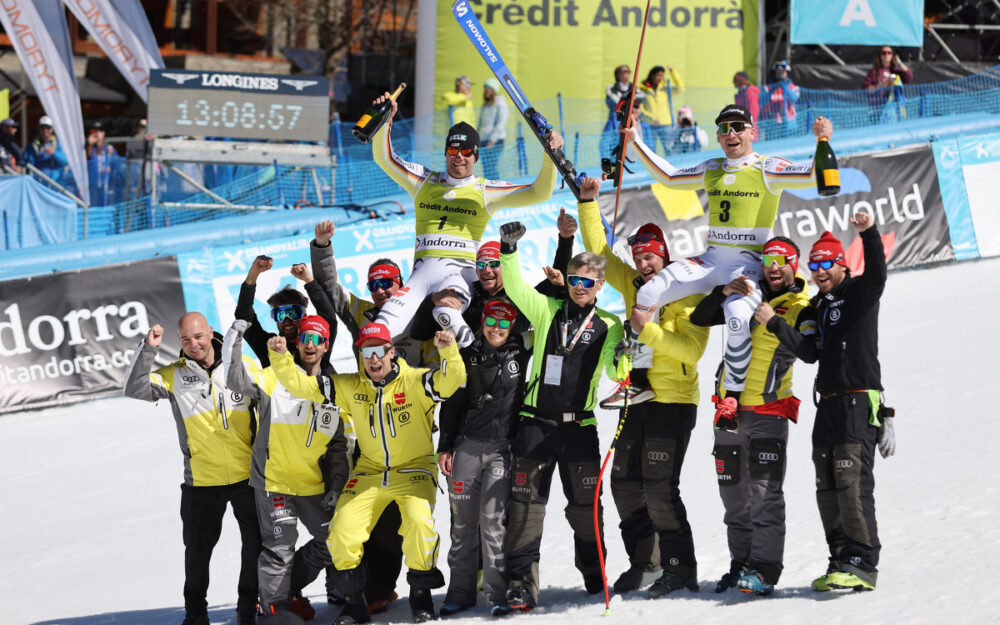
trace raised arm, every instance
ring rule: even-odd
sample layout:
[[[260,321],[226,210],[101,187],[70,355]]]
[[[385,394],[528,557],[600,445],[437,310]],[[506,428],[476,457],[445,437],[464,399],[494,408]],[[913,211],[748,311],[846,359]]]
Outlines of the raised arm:
[[[534,182],[529,185],[517,185],[505,182],[495,181],[490,181],[485,188],[486,210],[492,215],[499,209],[534,205],[548,200],[554,191],[557,179],[557,169],[548,155],[544,154],[539,172]],[[563,147],[563,138],[557,133],[553,132],[549,144],[555,149]]]
[[[631,137],[629,155],[642,164],[652,177],[663,184],[675,189],[684,190],[696,190],[704,187],[704,177],[709,166],[712,161],[705,161],[697,165],[681,169],[676,168],[665,159],[654,153],[638,136],[634,128],[628,130]]]
[[[261,255],[256,257],[252,263],[245,280],[241,285],[234,317],[248,321],[249,325],[244,333],[245,340],[260,362],[262,367],[268,367],[267,342],[270,334],[265,331],[260,323],[254,310],[257,280],[260,274],[270,269],[273,265],[273,261],[269,256]]]
[[[586,178],[582,181],[581,190],[581,200],[578,204],[578,210],[581,234],[585,249],[604,258],[607,263],[607,267],[605,275],[607,282],[620,293],[625,294],[632,288],[632,280],[638,275],[634,269],[613,253],[607,242],[606,232],[596,197],[597,191],[600,185],[600,180],[595,178]]]
[[[222,362],[227,388],[258,400],[261,398],[262,391],[247,368],[251,365],[243,358],[242,349],[244,334],[250,325],[246,320],[236,319],[226,335],[222,347]],[[268,389],[262,392],[272,390]]]
[[[383,126],[376,134],[372,140],[373,158],[379,166],[389,177],[403,188],[412,198],[426,178],[430,175],[431,171],[419,164],[411,163],[399,157],[393,150],[390,137],[391,121]]]
[[[814,185],[814,160],[794,162],[778,157],[765,158],[763,164],[763,171],[765,183],[772,192],[779,192],[784,189],[807,188]],[[813,133],[817,138],[824,137],[828,139],[832,136],[833,126],[830,120],[819,115],[812,126]]]
[[[322,375],[314,377],[308,375],[294,363],[293,357],[284,347],[273,341],[268,343],[271,364],[278,381],[294,396],[320,403],[326,402],[330,400],[320,387],[319,378],[323,377],[328,382],[329,378]],[[332,383],[328,384],[332,389]]]
[[[501,249],[500,258],[504,281],[504,288],[506,293],[524,316],[536,326],[544,322],[549,298],[539,293],[525,282],[522,277],[519,259],[516,249],[516,242],[523,236],[526,231],[525,227],[519,222],[510,222],[501,226]]]
[[[332,221],[325,221],[318,224],[315,229],[316,238],[311,242],[310,251],[312,272],[315,280],[326,294],[334,313],[351,333],[352,339],[357,337],[360,329],[354,317],[352,308],[354,297],[339,281],[337,268],[331,241],[334,231],[334,225]]]
[[[160,374],[151,371],[163,334],[163,327],[156,323],[148,332],[146,338],[134,352],[126,372],[125,378],[124,395],[131,398],[153,402],[170,397],[172,390],[172,379],[164,380]]]
[[[441,366],[437,369],[427,371],[424,375],[424,385],[425,391],[430,398],[436,402],[452,396],[466,380],[466,369],[453,335],[449,332],[441,331],[436,334],[434,343],[438,350],[441,360]]]

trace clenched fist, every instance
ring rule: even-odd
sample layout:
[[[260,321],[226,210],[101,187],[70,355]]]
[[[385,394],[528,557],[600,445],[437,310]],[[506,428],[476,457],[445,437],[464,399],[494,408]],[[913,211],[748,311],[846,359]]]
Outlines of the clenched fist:
[[[333,221],[327,220],[317,224],[315,227],[315,239],[318,246],[323,247],[327,246],[334,235],[335,227]]]
[[[279,335],[270,337],[267,343],[269,350],[279,353],[287,353],[287,347],[285,338]]]
[[[162,326],[156,323],[148,332],[145,341],[146,345],[157,349],[161,344],[164,331]]]

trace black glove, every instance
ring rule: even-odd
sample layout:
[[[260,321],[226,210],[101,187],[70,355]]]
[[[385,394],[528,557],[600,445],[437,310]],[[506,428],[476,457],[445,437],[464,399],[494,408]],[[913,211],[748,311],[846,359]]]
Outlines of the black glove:
[[[334,511],[339,498],[340,492],[336,490],[331,490],[324,494],[320,505],[323,510],[332,514]]]
[[[521,239],[526,232],[526,228],[521,222],[516,221],[502,224],[500,228],[501,238],[501,253],[508,254],[514,253],[517,248],[517,241]]]

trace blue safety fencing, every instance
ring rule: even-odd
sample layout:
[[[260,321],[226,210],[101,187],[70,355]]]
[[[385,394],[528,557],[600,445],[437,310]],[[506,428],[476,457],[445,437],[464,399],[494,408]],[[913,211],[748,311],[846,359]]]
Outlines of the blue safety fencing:
[[[368,205],[399,193],[399,187],[373,162],[371,146],[358,143],[350,133],[353,123],[331,123],[327,138],[334,165],[321,168],[182,164],[176,166],[213,193],[205,194],[172,170],[113,155],[99,161],[89,160],[91,182],[90,209],[80,209],[77,232],[80,239],[217,219],[254,211],[336,206],[363,212]],[[846,91],[805,89],[775,83],[761,90],[761,114],[756,123],[759,141],[787,140],[808,135],[817,115],[831,119],[838,130],[870,127],[884,134],[888,126],[951,115],[1000,113],[1000,65],[978,74],[939,83]],[[557,98],[536,101],[535,106],[566,139],[565,152],[580,172],[599,175],[600,161],[617,142],[606,99]],[[689,87],[682,92],[668,91],[673,114],[682,106],[690,106],[697,127],[708,129],[707,141],[700,141],[697,130],[681,128],[671,119],[659,127],[643,124],[644,137],[660,154],[676,157],[677,153],[717,148],[713,134],[715,114],[725,105],[734,101],[733,89]],[[518,112],[511,106],[503,144],[483,149],[476,173],[507,180],[531,179],[539,171],[543,152],[520,119]],[[392,144],[399,157],[437,169],[444,169],[443,140],[452,112],[440,109],[430,117],[398,120],[392,126]],[[378,214],[400,210],[396,205],[385,203],[368,208]],[[71,176],[57,171],[59,181],[73,190]],[[159,203],[154,206],[150,194],[155,174]],[[486,163],[494,164],[489,173],[483,169]]]

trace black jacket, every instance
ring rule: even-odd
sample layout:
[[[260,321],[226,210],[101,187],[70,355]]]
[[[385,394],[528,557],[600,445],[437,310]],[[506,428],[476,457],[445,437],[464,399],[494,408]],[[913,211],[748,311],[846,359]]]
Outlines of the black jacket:
[[[256,285],[250,285],[242,282],[234,317],[251,323],[244,333],[244,342],[249,345],[263,368],[270,366],[267,343],[269,338],[277,334],[265,331],[259,321],[253,308],[256,290]],[[329,298],[317,280],[305,284],[306,291],[318,314],[326,320],[331,330],[326,352],[323,357],[321,366],[323,373],[335,373],[330,362],[330,358],[338,327],[334,310]],[[288,350],[293,353],[296,364],[300,364],[297,350],[291,345]]]
[[[878,326],[879,304],[887,278],[887,267],[882,240],[876,227],[872,226],[860,234],[864,250],[865,272],[859,277],[847,276],[838,287],[826,295],[820,294],[811,299],[816,310],[820,352],[816,389],[821,396],[847,391],[873,389],[882,390],[878,349]]]
[[[459,439],[465,437],[483,441],[497,441],[512,440],[519,410],[521,406],[531,351],[523,347],[519,336],[512,333],[508,343],[498,348],[491,346],[482,336],[460,351],[466,366],[467,378],[465,385],[441,405],[438,451],[452,453]]]
[[[478,280],[471,285],[472,299],[468,307],[463,313],[463,318],[474,333],[480,328],[483,310],[487,302],[493,299],[507,297],[503,288],[493,295],[487,293]],[[415,314],[409,335],[416,340],[430,340],[441,327],[434,318],[433,311],[434,305],[429,295],[421,304]],[[557,248],[552,267],[562,272],[565,278],[568,272],[568,265],[572,256],[574,237],[565,237],[559,236]],[[547,278],[536,285],[536,290],[544,295],[560,299],[566,299],[568,292],[565,286],[555,286]],[[531,330],[530,323],[520,314],[515,322],[512,333],[523,334]]]

